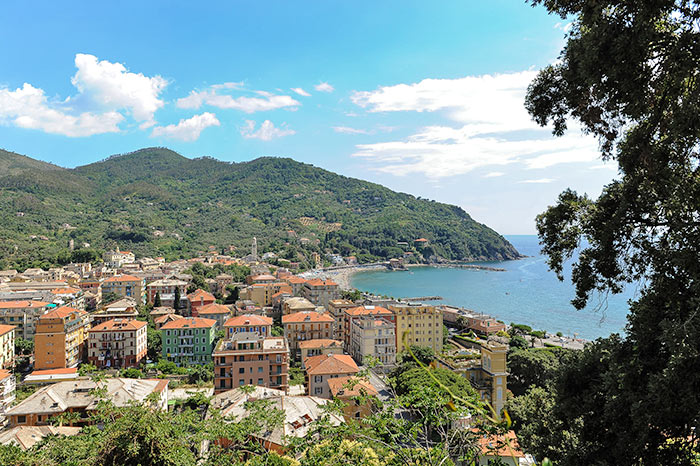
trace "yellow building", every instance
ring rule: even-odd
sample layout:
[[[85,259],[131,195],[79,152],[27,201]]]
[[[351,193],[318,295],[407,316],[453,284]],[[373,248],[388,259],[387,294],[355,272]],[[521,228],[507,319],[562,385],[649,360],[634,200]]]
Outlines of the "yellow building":
[[[41,316],[38,320],[35,337],[35,362],[34,369],[37,370],[76,367],[83,358],[90,325],[90,315],[84,311],[66,307],[62,307]]]
[[[15,331],[17,327],[10,325],[0,325],[0,369],[3,369],[12,367],[14,363],[15,349]]]
[[[146,296],[145,279],[130,275],[119,275],[106,279],[101,286],[102,297],[110,293],[114,293],[119,296],[133,298],[138,304],[144,304]]]
[[[442,311],[434,306],[417,303],[400,303],[398,304],[391,304],[386,307],[396,315],[396,354],[402,352],[405,348],[403,340],[405,333],[408,345],[413,346],[430,347],[437,355],[442,351],[443,343],[443,320]]]
[[[250,285],[246,288],[245,288],[241,294],[241,299],[247,299],[253,301],[257,305],[262,307],[272,305],[273,296],[280,291],[284,291],[292,293],[292,288],[285,282],[275,282],[271,283],[257,283]]]

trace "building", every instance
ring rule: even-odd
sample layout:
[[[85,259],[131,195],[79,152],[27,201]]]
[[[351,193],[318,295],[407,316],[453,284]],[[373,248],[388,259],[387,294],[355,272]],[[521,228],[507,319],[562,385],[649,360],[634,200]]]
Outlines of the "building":
[[[168,390],[168,380],[154,379],[108,378],[102,381],[97,382],[87,379],[59,382],[41,388],[20,403],[6,411],[10,426],[35,426],[48,425],[52,423],[51,418],[66,412],[75,412],[81,414],[81,420],[69,424],[84,425],[90,423],[90,412],[98,406],[98,400],[93,392],[97,388],[103,388],[107,391],[104,398],[109,400],[117,407],[126,406],[135,402],[143,402],[150,394],[155,393],[159,395],[155,406],[163,411],[167,410]]]
[[[290,297],[282,301],[282,315],[292,314],[297,312],[312,311],[316,311],[316,306],[307,299],[300,297]]]
[[[335,337],[340,339],[344,341],[344,334],[343,336],[344,329],[342,324],[343,322],[345,311],[347,309],[351,309],[358,306],[352,301],[345,299],[335,299],[330,301],[327,308],[328,312],[332,315],[335,320],[337,325]]]
[[[57,435],[70,436],[78,434],[81,430],[81,427],[39,426],[18,426],[4,430],[0,434],[0,444],[5,445],[14,445],[25,451],[29,449],[41,441],[48,435]]]
[[[138,367],[145,360],[147,351],[147,322],[130,319],[114,319],[102,323],[94,327],[89,331],[88,342],[88,362],[99,368],[123,368]]]
[[[373,404],[373,400],[369,398],[363,402],[359,401],[362,397],[377,397],[378,393],[375,387],[367,380],[363,378],[351,376],[344,377],[332,378],[327,381],[332,399],[337,399],[343,402],[343,414],[346,420],[364,418],[372,413]]]
[[[510,430],[505,434],[484,434],[475,429],[474,430],[478,437],[479,456],[475,466],[487,466],[493,464],[501,464],[507,466],[534,466],[536,463],[531,455],[525,454],[519,445],[517,437],[514,431]]]
[[[212,294],[201,289],[198,289],[186,296],[189,302],[190,313],[194,317],[198,317],[198,310],[202,307],[214,303],[216,299]]]
[[[276,281],[271,283],[255,283],[248,286],[242,291],[241,296],[242,298],[251,300],[260,306],[273,306],[273,296],[281,292],[292,293],[292,288],[285,282],[280,282]]]
[[[328,383],[329,379],[347,376],[354,376],[359,372],[359,368],[349,355],[339,354],[331,354],[308,357],[304,362],[306,373],[306,385],[308,394],[325,398],[331,398],[331,394]]]
[[[123,298],[108,305],[103,309],[92,314],[93,325],[97,325],[112,319],[124,319],[122,320],[135,319],[138,317],[138,303],[132,298]]]
[[[239,315],[241,316],[232,317],[226,321],[223,326],[225,333],[225,338],[230,338],[234,333],[247,332],[256,332],[263,337],[271,336],[272,332],[273,319],[268,317],[249,314]]]
[[[130,275],[118,275],[106,279],[102,283],[101,288],[103,299],[108,293],[113,293],[119,296],[132,298],[139,304],[145,303],[145,279]]]
[[[284,330],[284,335],[288,342],[293,355],[296,355],[299,350],[299,342],[302,341],[316,339],[331,339],[332,335],[332,329],[334,322],[333,318],[327,314],[323,314],[313,311],[304,311],[282,316],[282,323]]]
[[[35,370],[66,368],[76,367],[84,359],[86,342],[91,319],[87,312],[67,307],[61,307],[43,315],[38,319],[35,338],[35,361],[34,366]]]
[[[72,368],[61,368],[57,369],[35,370],[26,376],[22,382],[26,385],[45,385],[62,381],[77,380],[80,378],[77,367]]]
[[[217,324],[217,328],[222,329],[224,325],[224,323],[228,320],[232,313],[231,309],[227,306],[220,304],[212,303],[199,308],[198,312],[198,316],[204,318],[216,320]]]
[[[388,309],[395,314],[396,334],[397,335],[396,348],[397,354],[404,350],[404,338],[408,345],[415,346],[428,347],[432,349],[435,354],[439,354],[442,350],[443,344],[443,324],[442,311],[434,306],[417,303],[395,303],[388,305]]]
[[[305,281],[301,291],[301,295],[306,298],[314,304],[321,307],[327,308],[330,301],[340,297],[340,292],[339,285],[331,280],[313,279]]]
[[[281,423],[270,430],[250,434],[267,450],[284,454],[291,438],[305,438],[312,434],[318,420],[325,418],[330,425],[337,426],[343,422],[343,418],[323,408],[329,401],[321,398],[310,396],[289,396],[280,391],[257,387],[251,393],[240,389],[229,390],[214,396],[211,402],[211,407],[221,411],[221,416],[234,422],[239,422],[250,414],[246,402],[251,399],[265,399],[270,401],[270,410],[281,410],[284,414],[284,418]],[[225,448],[231,443],[228,439],[222,438],[215,442]]]
[[[118,247],[116,251],[108,251],[103,254],[103,260],[106,266],[113,269],[117,269],[121,267],[125,264],[130,264],[135,262],[135,256],[132,252],[128,251],[120,251]]]
[[[167,313],[169,314],[160,315],[154,318],[154,326],[156,331],[159,331],[162,327],[164,325],[171,321],[186,318],[180,315],[172,313]]]
[[[0,419],[5,413],[9,409],[16,398],[15,390],[16,388],[16,384],[15,375],[9,371],[4,369],[0,369]]]
[[[384,307],[371,305],[363,305],[343,310],[343,319],[339,326],[342,330],[341,334],[346,348],[349,350],[351,346],[351,328],[353,322],[366,317],[381,318],[385,319],[390,322],[395,324],[396,322],[394,313]]]
[[[342,341],[330,339],[315,339],[311,340],[307,340],[299,342],[299,346],[301,355],[301,368],[305,369],[304,362],[309,357],[320,355],[343,354],[343,345]]]
[[[307,280],[297,276],[292,275],[284,278],[283,280],[287,282],[290,286],[292,288],[292,292],[294,296],[301,296],[301,292],[303,287]]]
[[[188,283],[182,280],[172,279],[160,279],[149,283],[146,285],[147,295],[147,302],[151,304],[155,304],[156,294],[160,297],[161,306],[165,306],[174,307],[175,295],[175,288],[179,289],[180,295],[180,305],[183,309],[187,304],[186,290]]]
[[[206,364],[212,361],[212,352],[215,336],[216,320],[196,317],[189,317],[168,322],[161,327],[162,353],[164,357],[180,366],[192,364]]]
[[[252,385],[277,389],[286,392],[288,387],[289,349],[286,339],[282,337],[265,337],[256,332],[240,332],[232,334],[230,338],[220,340],[213,354],[215,393],[217,393],[246,385]]]
[[[36,331],[36,322],[40,316],[57,307],[49,302],[25,300],[19,300],[17,301],[0,301],[0,324],[5,325],[12,325],[17,327],[15,333],[16,338],[21,338],[30,340],[34,340],[34,336]]]
[[[366,359],[371,358],[376,359],[381,366],[393,366],[396,362],[396,343],[395,324],[388,320],[383,318],[378,318],[371,316],[366,316],[352,320],[350,332],[350,346],[348,351],[359,364],[364,364]]]
[[[0,369],[10,368],[14,365],[15,351],[15,332],[17,327],[10,325],[4,325],[0,324]]]

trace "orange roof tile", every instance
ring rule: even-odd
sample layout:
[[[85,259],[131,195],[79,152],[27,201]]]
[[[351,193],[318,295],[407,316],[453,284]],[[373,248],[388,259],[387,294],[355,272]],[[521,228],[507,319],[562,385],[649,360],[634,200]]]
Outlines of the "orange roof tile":
[[[147,322],[130,319],[126,320],[122,319],[111,319],[96,326],[91,329],[90,328],[90,332],[109,331],[136,330],[140,329],[146,326]]]
[[[12,325],[0,325],[0,335],[3,335],[17,328],[16,326]]]
[[[208,300],[215,301],[215,297],[212,294],[201,289],[198,289],[193,292],[187,295],[187,297],[190,301],[203,298],[204,300]]]
[[[20,301],[10,301],[0,302],[0,309],[11,309],[43,307],[50,305],[51,303],[39,301],[33,301],[24,300]]]
[[[108,278],[104,281],[107,282],[125,282],[142,281],[143,279],[136,277],[132,275],[119,275]]]
[[[69,288],[59,288],[51,290],[52,295],[53,294],[72,294],[77,293],[81,290],[79,289],[73,288],[67,287]]]
[[[337,286],[339,285],[331,280],[314,279],[312,279],[305,282],[311,286]]]
[[[332,355],[319,355],[306,358],[304,364],[307,369],[307,373],[311,375],[332,374],[353,374],[359,372],[359,368],[354,361],[351,356],[345,354],[341,355],[334,354]]]
[[[76,312],[82,315],[88,314],[84,311],[72,308],[63,306],[65,307],[60,307],[45,314],[39,317],[39,319],[58,318],[64,318],[68,316],[72,313]]]
[[[12,375],[12,374],[9,370],[1,369],[0,370],[0,380],[3,380],[8,377]]]
[[[291,284],[301,284],[306,283],[307,280],[303,278],[296,276],[292,275],[294,276],[286,277],[283,279]]]
[[[53,369],[37,370],[33,371],[30,375],[45,375],[66,374],[70,374],[77,373],[78,369],[77,367],[75,368],[63,368]]]
[[[376,315],[385,315],[389,316],[393,315],[393,312],[383,307],[379,306],[359,306],[353,308],[345,309],[345,313],[351,316]]]
[[[216,325],[217,320],[211,319],[202,318],[194,317],[189,317],[187,318],[179,319],[169,322],[160,328],[163,330],[173,329],[192,328],[210,328]]]
[[[374,386],[369,381],[359,377],[349,376],[342,377],[334,378],[328,380],[328,384],[330,391],[333,396],[360,396],[362,395],[377,396],[378,392]]]
[[[161,315],[154,319],[154,323],[160,324],[165,323],[169,321],[174,320],[186,318],[182,316],[177,314],[171,313],[167,314]]]
[[[225,327],[231,327],[249,325],[255,326],[266,325],[273,325],[273,319],[268,317],[261,316],[249,314],[245,314],[228,319],[224,324]]]
[[[231,309],[224,305],[216,303],[212,303],[202,307],[198,309],[198,314],[227,314],[231,313]]]
[[[299,312],[282,316],[282,324],[293,323],[300,323],[311,322],[315,323],[324,322],[334,322],[334,319],[330,315],[326,314],[322,314],[318,312],[314,311],[301,311]]]
[[[518,458],[526,456],[520,448],[515,432],[511,430],[505,435],[480,435],[478,440],[482,455],[487,456],[498,456],[504,458]],[[475,428],[474,432],[479,432]]]
[[[342,347],[344,342],[338,340],[328,339],[313,339],[311,340],[305,340],[299,342],[299,347],[302,349],[320,348],[329,347],[335,347],[333,346]]]

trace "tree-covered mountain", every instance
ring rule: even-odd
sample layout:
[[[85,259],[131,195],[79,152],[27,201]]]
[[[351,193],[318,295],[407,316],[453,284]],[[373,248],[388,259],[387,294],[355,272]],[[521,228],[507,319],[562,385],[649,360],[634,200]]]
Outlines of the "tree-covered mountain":
[[[77,249],[86,243],[97,249],[118,247],[135,251],[139,255],[164,256],[169,259],[187,257],[214,247],[217,251],[233,246],[241,253],[247,252],[253,235],[258,238],[259,250],[279,252],[291,259],[304,257],[312,251],[355,255],[362,261],[400,256],[407,247],[412,248],[417,237],[429,239],[428,246],[419,250],[423,255],[455,260],[506,259],[518,258],[518,253],[508,241],[487,226],[477,223],[459,207],[416,198],[372,183],[342,176],[291,159],[266,157],[243,163],[227,163],[209,157],[189,159],[165,148],[148,148],[73,169],[66,169],[7,151],[0,151],[0,212],[4,220],[0,224],[0,265],[21,267],[65,260],[69,242],[72,238]]]

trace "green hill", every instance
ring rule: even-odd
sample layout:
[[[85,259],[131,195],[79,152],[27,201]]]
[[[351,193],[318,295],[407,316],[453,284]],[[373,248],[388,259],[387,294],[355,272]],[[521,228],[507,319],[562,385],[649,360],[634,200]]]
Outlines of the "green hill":
[[[338,175],[291,159],[266,157],[243,163],[229,163],[210,158],[189,159],[165,148],[148,148],[73,169],[65,169],[10,152],[0,151],[0,212],[5,220],[0,223],[0,266],[28,267],[67,261],[67,248],[70,238],[80,248],[85,242],[98,249],[118,247],[135,251],[137,255],[164,256],[169,259],[188,257],[214,246],[217,251],[234,245],[240,255],[247,253],[252,236],[258,237],[260,251],[275,251],[292,260],[305,260],[312,251],[355,255],[362,261],[397,257],[404,252],[396,243],[405,242],[412,248],[414,239],[425,237],[431,242],[422,255],[455,260],[504,259],[518,258],[518,253],[503,237],[484,225],[477,223],[459,207],[416,198],[410,195],[394,192],[379,185]]]

